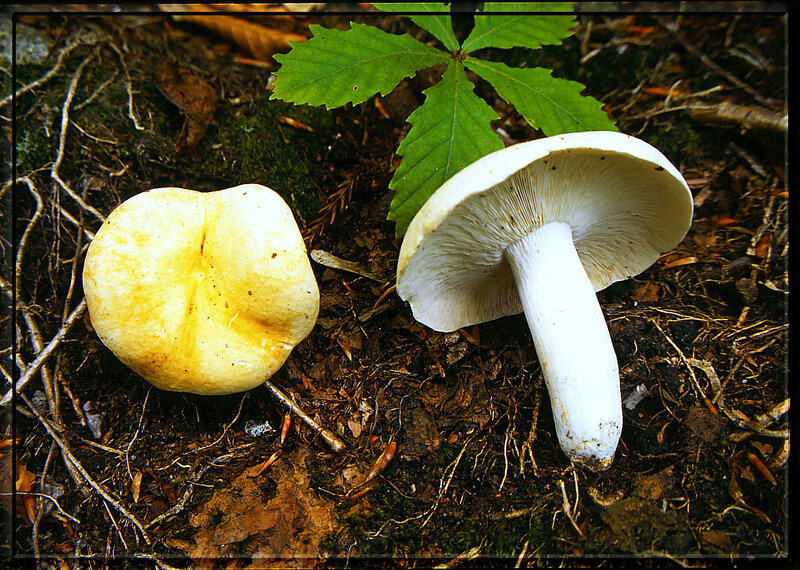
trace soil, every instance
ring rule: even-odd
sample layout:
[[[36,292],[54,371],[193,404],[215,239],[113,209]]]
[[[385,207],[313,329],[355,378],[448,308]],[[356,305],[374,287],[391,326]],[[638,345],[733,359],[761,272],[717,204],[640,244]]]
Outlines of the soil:
[[[538,51],[497,50],[512,65],[549,66],[555,75],[584,83],[624,131],[657,146],[684,174],[695,198],[694,224],[683,242],[640,275],[598,292],[620,365],[622,396],[643,396],[624,410],[623,437],[611,468],[599,474],[573,467],[559,449],[539,365],[524,316],[517,315],[450,333],[438,333],[418,323],[393,289],[399,242],[386,218],[392,194],[388,187],[409,116],[436,75],[421,73],[379,101],[330,111],[269,100],[269,74],[278,68],[207,27],[148,7],[123,14],[79,8],[14,16],[51,55],[14,68],[17,90],[55,69],[55,73],[18,97],[12,121],[10,105],[3,105],[4,146],[16,142],[14,181],[3,188],[3,288],[17,308],[4,305],[3,325],[8,343],[2,354],[6,391],[57,333],[83,297],[80,276],[87,243],[105,216],[122,200],[152,187],[173,186],[209,191],[255,181],[279,190],[295,213],[308,247],[359,264],[355,273],[312,262],[322,295],[318,323],[270,382],[291,396],[303,411],[346,444],[339,452],[264,387],[220,398],[156,390],[118,361],[96,336],[87,315],[79,314],[42,367],[4,408],[5,426],[1,448],[3,498],[4,559],[22,562],[37,557],[52,566],[105,566],[111,561],[125,567],[277,567],[322,566],[482,567],[488,564],[611,566],[633,557],[650,566],[713,566],[760,557],[784,564],[789,558],[787,297],[788,205],[785,116],[787,15],[760,2],[761,13],[581,13],[575,37]],[[252,16],[246,21],[285,33],[306,33],[309,22],[344,28],[353,20],[426,39],[408,19],[369,11],[359,3],[304,16]],[[210,86],[219,97],[208,124],[189,124],[160,72],[168,60],[190,84]],[[541,137],[483,82],[475,90],[493,105],[511,142]],[[723,112],[727,103],[737,107],[733,120]],[[748,110],[764,121],[742,120]]]

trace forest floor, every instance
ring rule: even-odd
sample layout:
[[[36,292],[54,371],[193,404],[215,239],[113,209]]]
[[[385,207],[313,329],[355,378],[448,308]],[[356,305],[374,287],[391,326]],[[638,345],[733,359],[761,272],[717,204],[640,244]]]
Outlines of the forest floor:
[[[112,559],[122,566],[239,568],[317,566],[479,567],[486,564],[610,566],[632,556],[654,566],[705,567],[755,556],[784,561],[788,554],[788,213],[786,103],[786,14],[780,13],[580,13],[577,33],[563,44],[539,50],[528,64],[553,68],[556,76],[583,82],[621,129],[658,147],[684,175],[694,196],[694,221],[684,241],[642,274],[598,292],[619,361],[623,399],[637,390],[644,398],[624,410],[622,440],[611,468],[598,474],[573,467],[560,451],[538,362],[524,316],[509,317],[447,334],[421,326],[393,290],[399,242],[387,217],[396,149],[431,77],[422,74],[380,100],[332,111],[269,101],[268,76],[279,67],[256,46],[249,52],[203,24],[148,8],[132,13],[91,13],[79,9],[17,14],[18,32],[33,46],[15,68],[16,110],[3,100],[3,148],[16,143],[16,170],[2,189],[4,300],[3,392],[10,395],[12,376],[20,388],[3,411],[6,426],[0,443],[4,558],[47,560],[51,567],[104,567]],[[100,341],[82,307],[81,270],[86,247],[104,217],[124,199],[153,187],[174,186],[206,191],[260,182],[280,192],[293,209],[308,246],[358,264],[355,273],[312,262],[322,295],[318,323],[271,381],[346,445],[338,452],[296,415],[283,444],[279,442],[287,408],[265,388],[219,398],[158,391],[120,363]],[[175,151],[184,118],[169,98],[168,65],[187,81],[214,87],[219,104],[196,147]],[[426,39],[409,20],[353,6],[359,14],[252,16],[244,21],[282,33],[308,34],[308,23],[345,28],[353,20]],[[484,83],[476,89],[501,115],[495,123],[517,141],[540,137]],[[390,442],[397,446],[394,457],[372,481],[362,484]],[[36,359],[53,340],[49,359]]]

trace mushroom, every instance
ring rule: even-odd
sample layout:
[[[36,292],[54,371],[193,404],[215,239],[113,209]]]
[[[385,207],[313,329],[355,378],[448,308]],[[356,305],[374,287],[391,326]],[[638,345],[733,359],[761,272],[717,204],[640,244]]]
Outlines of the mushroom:
[[[247,184],[214,192],[201,192],[180,188],[157,188],[136,195],[119,205],[106,219],[87,251],[83,275],[83,287],[92,324],[100,339],[122,362],[160,389],[208,395],[232,394],[260,385],[280,368],[296,344],[311,332],[319,311],[319,291],[301,235],[289,207],[277,193],[263,185]]]
[[[524,311],[545,378],[561,450],[575,463],[596,472],[609,468],[623,427],[618,364],[604,317],[594,292],[641,272],[681,241],[691,225],[693,198],[681,174],[659,151],[639,139],[615,132],[581,132],[534,140],[496,151],[469,165],[445,182],[425,203],[410,224],[399,252],[396,293],[410,304],[415,319],[437,331],[446,332]]]

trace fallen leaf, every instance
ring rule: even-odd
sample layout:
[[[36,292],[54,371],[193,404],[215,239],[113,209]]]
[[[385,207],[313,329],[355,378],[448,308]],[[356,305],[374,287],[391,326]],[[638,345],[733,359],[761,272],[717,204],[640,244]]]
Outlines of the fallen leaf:
[[[767,523],[771,523],[771,521],[767,515],[761,510],[746,503],[742,492],[738,483],[738,479],[735,472],[732,469],[730,480],[729,489],[729,493],[737,505],[754,513]]]
[[[700,538],[702,542],[718,553],[722,554],[731,552],[733,544],[729,535],[721,530],[705,530],[700,533]]]
[[[353,437],[357,439],[362,434],[362,428],[360,422],[356,421],[353,419],[348,419],[348,426],[353,435]]]
[[[172,59],[165,62],[156,69],[154,79],[157,86],[167,99],[177,106],[186,119],[177,140],[175,147],[175,152],[185,152],[195,147],[204,135],[218,105],[218,99],[216,90],[203,80],[188,73],[179,66],[176,60]]]
[[[164,496],[167,500],[170,506],[174,506],[177,502],[177,497],[174,488],[171,483],[167,482],[163,482],[161,486]]]
[[[13,512],[13,499],[14,495],[12,485],[12,455],[10,447],[5,447],[0,450],[0,508],[9,514]]]
[[[672,467],[653,474],[637,477],[634,483],[635,486],[634,493],[641,498],[655,501],[664,498],[674,488],[675,482]]]
[[[764,259],[768,254],[770,246],[771,235],[771,231],[765,231],[763,235],[759,240],[755,247],[754,251],[756,257]]]
[[[190,516],[190,524],[194,529],[194,544],[182,550],[200,564],[233,554],[239,555],[246,553],[252,557],[254,565],[266,566],[267,562],[282,559],[303,561],[304,566],[323,557],[319,543],[325,535],[334,529],[334,503],[319,497],[312,486],[306,467],[310,452],[306,449],[297,449],[283,461],[275,463],[266,475],[257,478],[258,465],[247,469],[226,487],[215,491],[212,497],[196,512]],[[272,490],[265,484],[267,478],[278,486]]]
[[[666,269],[670,269],[676,267],[697,263],[699,261],[698,257],[690,256],[689,257],[685,257],[668,263],[662,268]]]
[[[210,12],[214,9],[200,4],[192,4],[193,14],[174,14],[173,18],[177,21],[187,21],[204,27],[234,42],[241,48],[249,52],[258,60],[271,62],[274,53],[288,51],[290,47],[289,41],[301,42],[307,39],[305,35],[269,28],[260,24],[238,17],[220,14],[205,14],[196,12]]]
[[[703,441],[707,443],[713,442],[718,436],[725,424],[726,420],[702,407],[697,406],[689,409],[685,419],[685,423],[689,429]]]
[[[28,471],[24,463],[19,463],[17,469],[16,491],[22,498],[26,513],[30,522],[33,523],[36,517],[35,498],[27,493],[31,492],[36,475]]]
[[[131,486],[134,503],[137,503],[139,500],[141,485],[143,477],[143,473],[137,470],[133,477],[132,486]]]
[[[659,301],[660,286],[658,284],[650,282],[646,282],[637,286],[632,296],[635,301],[646,303],[654,303]]]

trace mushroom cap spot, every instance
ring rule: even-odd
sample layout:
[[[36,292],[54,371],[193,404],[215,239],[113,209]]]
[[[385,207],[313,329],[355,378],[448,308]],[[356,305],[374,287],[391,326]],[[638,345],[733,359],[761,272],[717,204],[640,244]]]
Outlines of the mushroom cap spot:
[[[249,184],[207,193],[178,188],[159,188],[137,194],[117,207],[108,217],[88,249],[83,272],[83,286],[92,323],[102,342],[126,365],[160,389],[210,395],[231,394],[259,386],[282,366],[294,346],[307,336],[315,324],[319,308],[319,289],[300,233],[289,207],[277,193],[264,186]]]
[[[575,247],[595,291],[639,273],[654,263],[660,254],[675,247],[683,239],[691,224],[693,209],[692,195],[681,173],[656,149],[642,140],[616,132],[599,131],[566,134],[522,143],[491,153],[461,170],[441,186],[421,208],[409,226],[399,253],[397,293],[410,303],[416,320],[438,331],[449,331],[523,311],[511,269],[503,254],[506,247],[547,222],[564,222],[571,226]]]

